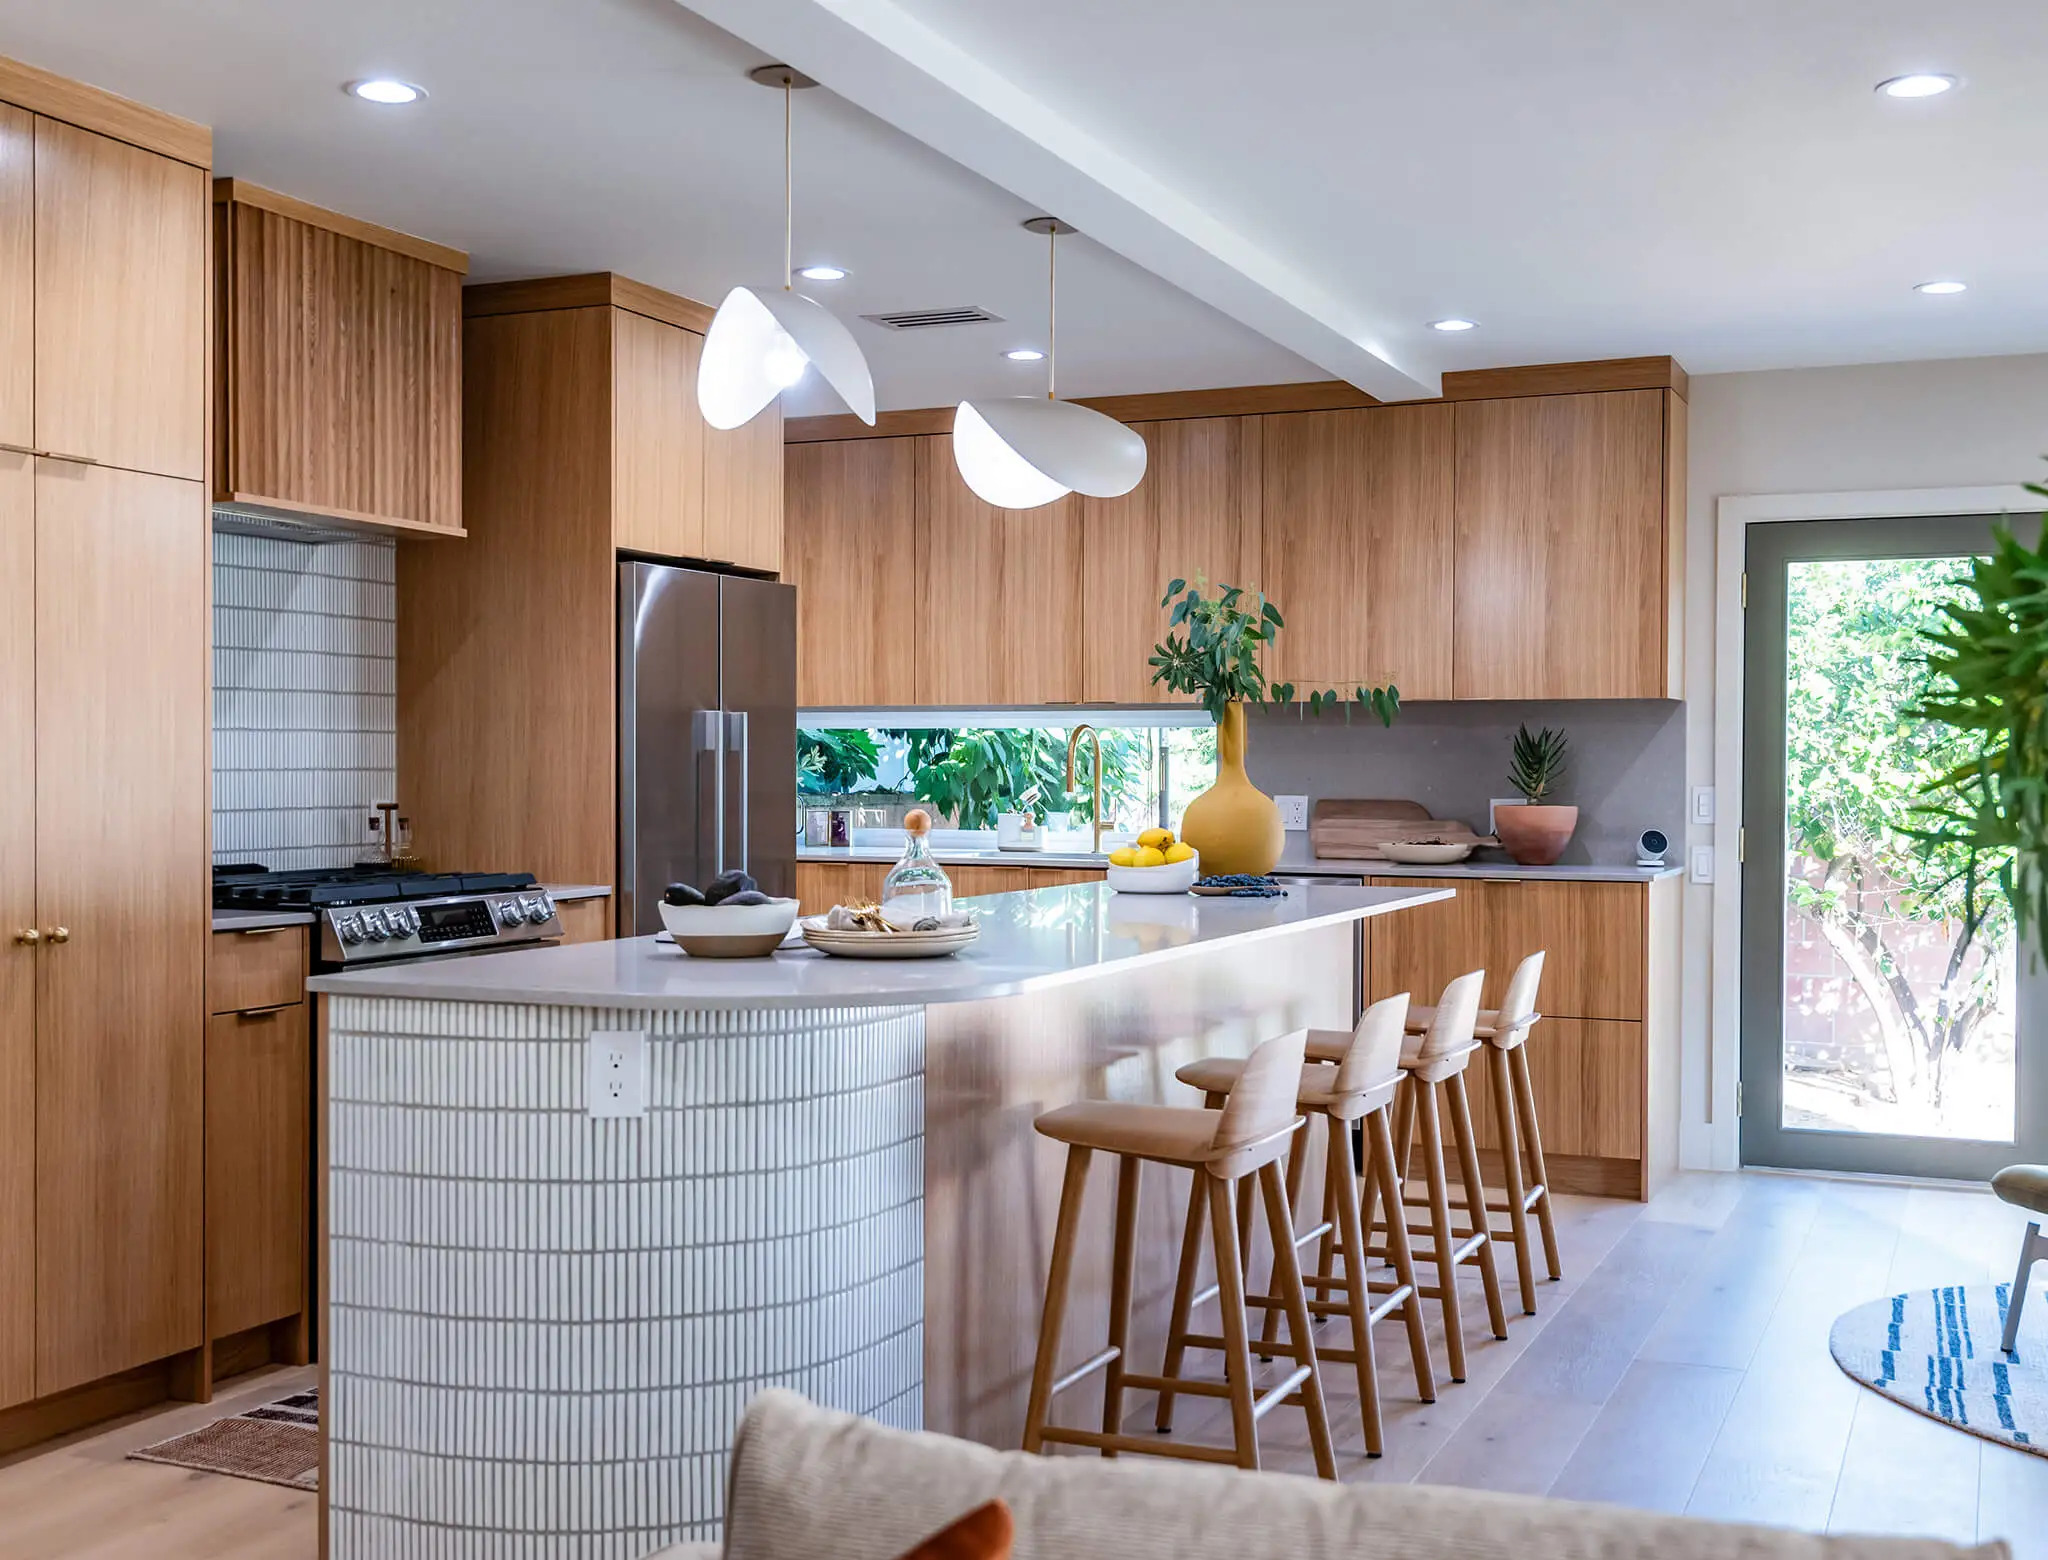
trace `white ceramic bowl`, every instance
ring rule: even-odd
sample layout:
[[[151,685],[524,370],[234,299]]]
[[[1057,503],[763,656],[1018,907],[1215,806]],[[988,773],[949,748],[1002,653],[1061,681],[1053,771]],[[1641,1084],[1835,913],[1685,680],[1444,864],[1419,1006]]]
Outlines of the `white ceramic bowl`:
[[[1469,842],[1435,844],[1399,841],[1387,841],[1379,847],[1387,860],[1402,864],[1425,865],[1444,865],[1465,861],[1475,847]]]
[[[767,956],[784,940],[796,917],[800,901],[789,898],[753,905],[697,905],[677,906],[662,902],[659,907],[665,926],[685,952],[695,957],[724,958]]]
[[[1186,894],[1200,875],[1200,861],[1198,852],[1184,861],[1153,867],[1124,867],[1111,864],[1106,868],[1106,881],[1113,891],[1121,893]]]

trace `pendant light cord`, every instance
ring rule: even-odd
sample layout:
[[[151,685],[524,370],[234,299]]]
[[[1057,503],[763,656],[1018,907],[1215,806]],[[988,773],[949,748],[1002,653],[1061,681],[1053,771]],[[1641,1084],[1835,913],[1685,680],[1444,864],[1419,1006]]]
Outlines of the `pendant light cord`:
[[[785,96],[785,232],[784,281],[785,291],[793,290],[793,139],[792,116],[793,78],[785,73],[783,80]]]
[[[1056,284],[1056,245],[1058,232],[1056,225],[1048,230],[1048,291],[1049,295],[1048,372],[1048,401],[1056,398],[1057,335]]]

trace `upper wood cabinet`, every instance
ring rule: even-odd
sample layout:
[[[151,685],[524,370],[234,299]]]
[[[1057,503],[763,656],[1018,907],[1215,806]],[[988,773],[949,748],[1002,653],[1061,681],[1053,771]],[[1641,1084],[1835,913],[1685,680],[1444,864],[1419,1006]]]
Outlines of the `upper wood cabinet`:
[[[786,457],[786,579],[798,592],[798,703],[810,707],[902,706],[916,704],[924,613],[906,594],[915,583],[918,557],[918,464],[927,452],[924,441],[913,438],[871,438],[791,444]]]
[[[615,542],[620,549],[666,557],[706,557],[704,453],[707,428],[697,410],[695,386],[703,338],[675,325],[621,309],[612,311],[613,425],[613,506]]]
[[[1115,500],[1077,499],[1083,556],[1082,679],[1079,697],[1086,702],[1147,704],[1182,701],[1152,684],[1148,658],[1167,633],[1168,612],[1158,606],[1167,585],[1176,578],[1249,586],[1260,581],[1261,451],[1260,418],[1218,417],[1135,424],[1149,448],[1146,479],[1129,494]]]
[[[926,436],[919,469],[921,533],[913,579],[901,571],[875,609],[916,617],[919,705],[1035,705],[1076,702],[1083,696],[1082,501],[1072,495],[1032,510],[1002,510],[981,502],[958,476],[947,436]]]
[[[35,820],[32,807],[17,804],[0,810],[0,1408],[34,1397],[35,1309],[35,975],[38,950],[16,939],[35,924]],[[0,795],[20,799],[34,795],[36,706],[35,461],[22,453],[0,452]]]
[[[358,221],[236,180],[219,180],[214,187],[217,291],[216,494],[223,500],[406,531],[460,533],[461,280],[468,258],[460,252]]]
[[[31,447],[35,436],[33,385],[35,369],[34,318],[35,265],[33,180],[34,160],[34,115],[0,103],[0,444],[19,450]]]
[[[1264,587],[1286,618],[1266,669],[1270,678],[1305,690],[1394,684],[1408,700],[1452,697],[1452,556],[1454,407],[1437,404],[1272,415],[1263,419]]]
[[[1685,402],[1668,389],[1468,401],[1457,405],[1455,695],[1467,699],[1670,698],[1680,696]]]
[[[39,117],[34,124],[35,447],[60,457],[189,479],[203,477],[205,464],[206,174],[199,168],[57,120]]]
[[[782,411],[778,400],[738,430],[704,430],[704,506],[705,556],[714,561],[775,575],[783,568],[785,519]],[[693,374],[688,405],[692,416],[697,415]]]

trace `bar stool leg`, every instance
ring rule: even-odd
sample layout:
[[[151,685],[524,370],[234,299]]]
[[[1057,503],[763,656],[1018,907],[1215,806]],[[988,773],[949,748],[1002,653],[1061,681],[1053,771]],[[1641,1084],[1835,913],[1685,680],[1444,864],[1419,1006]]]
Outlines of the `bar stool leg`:
[[[1199,1168],[1191,1173],[1190,1194],[1181,1247],[1181,1254],[1168,1331],[1162,1376],[1171,1379],[1180,1376],[1184,1360],[1201,1248],[1201,1231],[1207,1215],[1209,1177]],[[1154,1427],[1160,1434],[1171,1432],[1176,1392],[1170,1387],[1159,1391]]]
[[[1426,1403],[1436,1401],[1433,1365],[1429,1357],[1421,1294],[1408,1235],[1399,1181],[1394,1174],[1392,1133],[1386,1110],[1382,1109],[1369,1116],[1368,1182],[1364,1195],[1363,1229],[1368,1232],[1373,1228],[1372,1199],[1375,1187],[1389,1208],[1403,1209],[1400,1217],[1388,1221],[1388,1251],[1398,1281],[1411,1291],[1402,1308],[1419,1398]]]
[[[1515,1087],[1516,1110],[1521,1123],[1523,1147],[1528,1158],[1531,1190],[1542,1189],[1536,1206],[1550,1281],[1560,1281],[1563,1276],[1541,1136],[1525,1043],[1513,1049],[1510,1057]]]
[[[1336,1481],[1334,1453],[1320,1368],[1296,1250],[1291,1239],[1293,1216],[1277,1161],[1261,1166],[1257,1174],[1275,1249],[1276,1292],[1286,1306],[1290,1336],[1299,1349],[1298,1360],[1309,1371],[1300,1388],[1319,1477]],[[1369,1334],[1359,1346],[1361,1354],[1369,1349]]]
[[[1119,1158],[1108,1338],[1108,1345],[1117,1352],[1106,1367],[1102,1420],[1104,1435],[1116,1435],[1122,1429],[1125,1372],[1128,1364],[1129,1328],[1135,1273],[1137,1217],[1143,1160],[1125,1154]],[[1119,1455],[1115,1449],[1105,1448],[1102,1455],[1113,1458]]]
[[[1255,1470],[1260,1466],[1254,1411],[1254,1397],[1242,1268],[1242,1246],[1236,1210],[1239,1186],[1198,1171],[1196,1176],[1207,1184],[1219,1292],[1225,1373],[1233,1425],[1234,1446],[1239,1467]]]
[[[1383,1453],[1383,1420],[1377,1380],[1377,1364],[1371,1329],[1371,1300],[1368,1277],[1369,1266],[1362,1254],[1368,1249],[1361,1225],[1361,1192],[1351,1155],[1348,1132],[1333,1119],[1330,1132],[1326,1176],[1334,1195],[1334,1210],[1340,1228],[1345,1270],[1345,1301],[1352,1334],[1352,1345],[1367,1456],[1378,1457]],[[1320,1270],[1324,1276],[1334,1276],[1334,1267],[1326,1261]]]
[[[1075,1145],[1069,1148],[1042,1316],[1040,1338],[1028,1400],[1023,1450],[1034,1453],[1041,1452],[1067,1307],[1074,1250],[1092,1149]]]
[[[1315,1124],[1315,1116],[1311,1115],[1297,1134],[1288,1156],[1287,1179],[1287,1199],[1290,1210],[1298,1209],[1309,1151],[1309,1139]],[[1272,1354],[1264,1346],[1272,1344],[1279,1336],[1279,1307],[1268,1307],[1265,1311],[1260,1337],[1262,1361],[1271,1360]],[[1276,1250],[1281,1241],[1281,1232],[1276,1229],[1273,1233]],[[1277,1293],[1270,1282],[1268,1292]],[[1294,1231],[1290,1228],[1286,1233],[1291,1237]],[[1327,1265],[1320,1271],[1328,1271]]]
[[[1537,1313],[1532,1247],[1526,1209],[1526,1187],[1520,1158],[1519,1135],[1515,1120],[1514,1091],[1507,1051],[1490,1044],[1486,1048],[1497,1132],[1499,1136],[1512,1242],[1515,1249],[1518,1283],[1525,1315]]]
[[[1481,1274],[1489,1320],[1496,1339],[1505,1340],[1509,1334],[1497,1269],[1484,1188],[1463,1072],[1452,1074],[1447,1083],[1467,1207],[1475,1233],[1481,1237],[1471,1257]]]
[[[1465,1381],[1466,1360],[1454,1253],[1455,1247],[1443,1153],[1442,1133],[1434,1084],[1412,1079],[1403,1084],[1403,1093],[1410,1096],[1410,1118],[1420,1125],[1434,1249],[1434,1259],[1451,1379],[1455,1382]],[[1389,1225],[1406,1219],[1405,1207],[1398,1204],[1389,1209]]]

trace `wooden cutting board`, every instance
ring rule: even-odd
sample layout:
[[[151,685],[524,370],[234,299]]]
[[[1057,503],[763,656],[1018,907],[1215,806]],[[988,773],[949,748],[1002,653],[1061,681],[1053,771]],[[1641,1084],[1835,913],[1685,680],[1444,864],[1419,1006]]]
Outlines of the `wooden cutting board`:
[[[1316,802],[1311,817],[1310,831],[1313,854],[1318,858],[1359,859],[1385,859],[1380,847],[1389,841],[1429,837],[1451,842],[1492,843],[1491,838],[1476,834],[1466,822],[1432,818],[1425,806],[1404,799],[1323,799]]]

